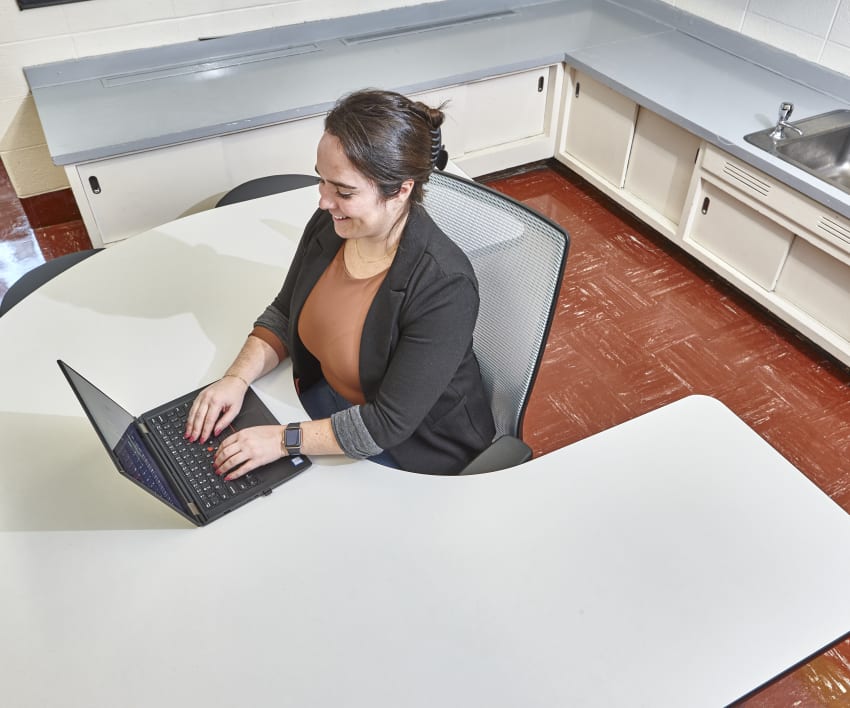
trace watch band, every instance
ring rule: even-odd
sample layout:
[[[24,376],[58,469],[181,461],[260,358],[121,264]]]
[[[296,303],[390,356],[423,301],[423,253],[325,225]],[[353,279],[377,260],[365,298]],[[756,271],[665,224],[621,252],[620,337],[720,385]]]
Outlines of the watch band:
[[[302,438],[302,431],[300,422],[292,422],[287,425],[282,434],[281,445],[286,454],[290,456],[296,456],[301,454]]]

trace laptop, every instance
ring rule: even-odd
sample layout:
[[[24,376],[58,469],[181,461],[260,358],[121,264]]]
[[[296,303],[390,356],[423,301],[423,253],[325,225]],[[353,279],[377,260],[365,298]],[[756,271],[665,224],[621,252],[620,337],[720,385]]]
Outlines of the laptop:
[[[271,493],[273,489],[309,467],[312,463],[305,455],[285,457],[228,482],[214,473],[213,459],[219,443],[238,429],[258,425],[279,424],[251,387],[247,390],[242,409],[229,428],[203,444],[186,440],[183,436],[189,410],[200,389],[135,417],[62,360],[58,364],[119,472],[197,526],[205,525],[257,498]]]

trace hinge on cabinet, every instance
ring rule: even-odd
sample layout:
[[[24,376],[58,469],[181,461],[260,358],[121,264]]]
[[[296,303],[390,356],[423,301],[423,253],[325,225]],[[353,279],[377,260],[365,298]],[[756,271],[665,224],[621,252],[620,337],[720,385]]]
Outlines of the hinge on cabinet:
[[[543,92],[544,88],[544,78],[545,77],[541,76],[538,78],[537,91],[539,92]]]
[[[577,98],[579,97],[580,89],[580,82],[576,82],[575,95],[576,99]]]

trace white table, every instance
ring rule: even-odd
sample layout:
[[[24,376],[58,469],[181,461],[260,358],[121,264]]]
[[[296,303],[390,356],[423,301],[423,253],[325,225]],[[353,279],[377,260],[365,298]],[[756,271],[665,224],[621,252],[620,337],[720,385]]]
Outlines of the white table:
[[[55,364],[60,356],[133,411],[141,411],[219,375],[240,346],[253,318],[275,293],[315,197],[308,189],[188,217],[112,248],[54,280],[0,320],[0,455],[0,682],[3,704],[11,706],[406,706],[719,706],[736,699],[850,631],[850,517],[727,409],[706,397],[691,397],[511,470],[465,479],[406,474],[364,462],[315,460],[315,466],[265,498],[198,530],[116,474]],[[281,420],[302,417],[286,366],[259,382],[257,389]]]

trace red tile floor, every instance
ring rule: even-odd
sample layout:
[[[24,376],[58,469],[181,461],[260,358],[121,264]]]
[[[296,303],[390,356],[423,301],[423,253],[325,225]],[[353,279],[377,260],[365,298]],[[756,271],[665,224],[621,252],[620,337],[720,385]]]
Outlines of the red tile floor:
[[[17,198],[4,166],[0,161],[0,299],[15,281],[28,271],[47,260],[75,251],[91,248],[91,243],[69,189],[21,201]]]
[[[525,439],[540,455],[695,392],[719,398],[843,507],[850,512],[850,370],[798,337],[791,330],[557,163],[552,162],[485,179],[490,185],[526,203],[567,227],[572,240],[561,298],[525,423]],[[0,164],[0,297],[19,274],[51,257],[91,246],[78,214],[67,208],[68,193],[20,204]],[[847,639],[741,702],[746,708],[809,708],[850,705],[850,643]]]

